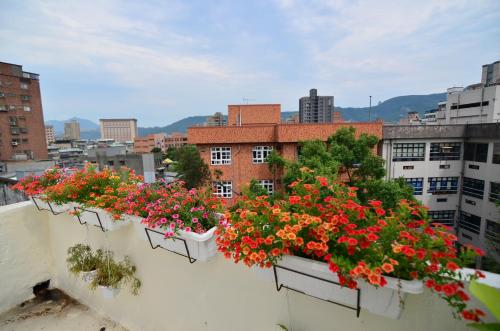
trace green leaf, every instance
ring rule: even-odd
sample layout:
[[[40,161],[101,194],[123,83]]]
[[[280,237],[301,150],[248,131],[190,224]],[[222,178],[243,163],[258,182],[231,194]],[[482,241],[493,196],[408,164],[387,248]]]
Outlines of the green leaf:
[[[277,326],[278,326],[283,330],[288,331],[289,329],[285,326],[282,324],[277,324]]]
[[[497,289],[488,285],[480,283],[476,281],[472,281],[469,287],[470,292],[482,302],[495,317],[498,320],[500,320],[500,291]]]
[[[493,323],[483,324],[478,323],[474,324],[468,324],[468,326],[476,329],[482,331],[499,331],[500,329],[500,323]]]

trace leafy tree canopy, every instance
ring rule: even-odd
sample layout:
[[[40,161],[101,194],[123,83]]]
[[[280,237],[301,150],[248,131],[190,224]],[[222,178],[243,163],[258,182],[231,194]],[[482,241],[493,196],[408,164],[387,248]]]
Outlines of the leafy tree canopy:
[[[174,171],[178,172],[178,177],[186,182],[186,186],[190,188],[203,186],[210,178],[210,172],[208,167],[202,159],[197,148],[193,145],[185,145],[176,150],[176,154],[177,162],[173,165]]]

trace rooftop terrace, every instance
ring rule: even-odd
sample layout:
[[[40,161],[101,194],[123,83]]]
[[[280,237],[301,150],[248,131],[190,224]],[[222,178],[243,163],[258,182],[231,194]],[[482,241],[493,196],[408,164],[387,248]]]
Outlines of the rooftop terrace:
[[[450,309],[445,302],[426,290],[421,294],[408,294],[400,319],[393,319],[373,314],[362,308],[358,318],[353,310],[286,289],[277,292],[274,282],[263,279],[243,265],[232,263],[219,254],[209,261],[190,263],[187,258],[161,249],[153,249],[145,238],[143,228],[134,223],[116,230],[103,232],[99,227],[82,225],[66,212],[56,216],[46,211],[38,211],[31,201],[0,207],[0,314],[33,297],[33,286],[41,282],[50,280],[50,286],[61,290],[86,306],[72,303],[62,310],[48,304],[47,308],[56,312],[32,320],[24,319],[25,310],[16,308],[6,315],[0,315],[0,329],[22,330],[43,329],[56,330],[69,329],[104,330],[124,330],[120,325],[130,330],[203,330],[232,331],[279,330],[278,323],[285,325],[291,330],[407,330],[469,330],[465,322],[452,318]],[[124,289],[113,299],[104,299],[98,291],[91,291],[83,281],[69,274],[66,266],[67,248],[77,243],[86,243],[95,248],[111,248],[119,258],[128,254],[137,267],[137,276],[143,282],[138,296],[134,296]],[[500,283],[498,275],[487,274],[487,281],[497,287]],[[34,309],[44,310],[44,305]],[[477,301],[473,304],[482,307]]]

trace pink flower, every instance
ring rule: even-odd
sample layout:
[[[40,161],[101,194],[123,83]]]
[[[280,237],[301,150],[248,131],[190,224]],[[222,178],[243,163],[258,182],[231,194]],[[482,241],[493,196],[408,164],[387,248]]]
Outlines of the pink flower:
[[[193,223],[198,223],[198,218],[197,217],[193,217],[192,220]]]
[[[174,214],[173,213],[172,218],[177,219],[179,218],[179,214]]]
[[[165,218],[161,218],[160,221],[161,224],[165,224],[167,221],[167,219]]]
[[[170,228],[173,229],[175,228],[176,224],[173,222],[172,221],[169,225]]]
[[[180,207],[177,203],[173,208],[175,210],[181,209],[180,208]]]
[[[187,232],[191,232],[192,231],[191,227],[186,227],[184,230]]]

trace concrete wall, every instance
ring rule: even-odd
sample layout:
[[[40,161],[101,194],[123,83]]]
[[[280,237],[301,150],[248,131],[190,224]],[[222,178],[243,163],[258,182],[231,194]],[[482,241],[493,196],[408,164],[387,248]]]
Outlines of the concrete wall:
[[[20,303],[31,298],[33,294],[32,287],[38,283],[52,278],[52,271],[53,261],[49,247],[50,245],[47,214],[35,212],[32,202],[28,201],[0,207],[0,313],[7,310]]]
[[[401,320],[394,320],[374,315],[362,310],[359,318],[350,310],[294,292],[276,291],[274,283],[263,281],[244,265],[237,265],[218,254],[215,259],[206,263],[198,262],[190,264],[186,258],[158,249],[153,251],[145,240],[143,231],[138,231],[133,225],[115,232],[105,233],[96,228],[82,226],[68,215],[53,216],[45,212],[39,212],[25,203],[11,206],[9,210],[0,208],[2,251],[17,258],[11,259],[11,264],[22,257],[32,260],[33,276],[23,282],[16,277],[27,271],[25,267],[6,272],[12,266],[4,264],[0,270],[0,302],[4,302],[18,292],[6,289],[28,283],[31,287],[35,281],[34,275],[48,272],[49,268],[38,268],[46,265],[41,261],[52,258],[52,284],[97,311],[106,315],[133,331],[180,330],[255,331],[278,330],[275,323],[282,323],[294,331],[371,330],[468,330],[464,322],[454,320],[446,304],[429,293],[408,296]],[[128,254],[137,266],[137,275],[144,284],[138,296],[132,296],[124,289],[114,299],[104,300],[98,291],[92,293],[80,279],[69,276],[65,261],[67,248],[77,243],[89,243],[93,248],[110,247],[118,258]],[[30,249],[21,249],[27,242],[33,242]],[[16,236],[16,240],[8,239],[8,245],[3,244],[6,237]],[[34,254],[33,258],[22,256]]]

